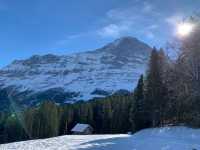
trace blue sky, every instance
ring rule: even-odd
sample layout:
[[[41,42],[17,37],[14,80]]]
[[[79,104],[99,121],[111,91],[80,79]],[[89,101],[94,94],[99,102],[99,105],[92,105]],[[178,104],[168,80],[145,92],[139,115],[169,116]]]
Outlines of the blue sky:
[[[200,4],[200,0],[169,0],[165,1],[157,0],[0,0],[0,67],[4,66],[16,59],[23,59],[29,57],[34,54],[45,54],[49,53],[60,54],[65,54],[96,49],[115,39],[124,36],[133,36],[143,41],[152,46],[164,47],[165,43],[174,36],[175,24],[190,15],[198,11]]]

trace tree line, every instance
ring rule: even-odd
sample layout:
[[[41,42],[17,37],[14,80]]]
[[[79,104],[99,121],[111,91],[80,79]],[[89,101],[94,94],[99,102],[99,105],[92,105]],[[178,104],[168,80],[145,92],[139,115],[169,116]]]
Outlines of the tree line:
[[[129,112],[131,105],[132,98],[132,94],[128,94],[126,95],[116,95],[108,97],[104,99],[98,100],[94,100],[87,102],[79,102],[75,104],[68,104],[60,106],[51,101],[44,101],[40,106],[32,108],[27,108],[25,111],[16,113],[9,114],[1,113],[0,118],[0,127],[1,143],[32,139],[45,138],[61,135],[67,134],[71,134],[71,129],[78,123],[86,123],[91,125],[95,130],[94,132],[97,134],[112,133],[124,133],[130,130],[131,126],[131,122],[129,120]]]
[[[163,49],[159,49],[153,48],[149,61],[149,65],[146,73],[141,76],[135,89],[132,93],[124,95],[117,94],[98,100],[93,100],[86,102],[79,102],[74,104],[58,105],[50,101],[44,101],[41,105],[32,108],[28,108],[23,111],[4,113],[0,113],[0,137],[1,143],[32,139],[45,138],[72,133],[70,131],[76,123],[87,123],[93,126],[95,134],[114,133],[125,133],[129,131],[136,132],[142,129],[152,127],[159,127],[169,125],[182,125],[194,127],[200,127],[200,44],[200,25],[198,19],[192,17],[189,21],[195,25],[194,31],[186,37],[181,37],[177,45],[179,52],[179,54],[175,60],[173,60],[166,55]]]

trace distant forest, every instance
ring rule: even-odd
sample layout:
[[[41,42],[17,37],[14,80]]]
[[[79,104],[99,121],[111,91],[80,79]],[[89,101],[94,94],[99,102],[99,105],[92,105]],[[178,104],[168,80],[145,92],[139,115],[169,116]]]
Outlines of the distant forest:
[[[4,143],[16,141],[52,137],[62,135],[69,134],[72,127],[77,123],[87,123],[93,126],[95,134],[114,133],[125,133],[129,131],[135,132],[145,128],[165,126],[168,125],[183,125],[193,127],[200,127],[200,26],[199,19],[195,18],[191,18],[188,20],[195,24],[195,29],[189,36],[184,37],[172,44],[173,45],[172,49],[177,50],[177,59],[171,59],[165,54],[163,49],[159,49],[153,48],[150,58],[147,72],[141,76],[135,89],[131,94],[117,94],[98,100],[94,100],[86,102],[81,102],[59,106],[50,101],[44,101],[41,105],[32,108],[28,108],[23,111],[0,112],[0,143]]]

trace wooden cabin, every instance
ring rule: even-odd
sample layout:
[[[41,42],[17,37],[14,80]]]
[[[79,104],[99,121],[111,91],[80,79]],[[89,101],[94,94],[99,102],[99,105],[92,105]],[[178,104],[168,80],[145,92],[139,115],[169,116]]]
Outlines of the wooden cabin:
[[[75,135],[89,135],[93,133],[93,129],[92,126],[91,126],[88,124],[81,124],[80,123],[76,124],[72,129],[71,132]]]

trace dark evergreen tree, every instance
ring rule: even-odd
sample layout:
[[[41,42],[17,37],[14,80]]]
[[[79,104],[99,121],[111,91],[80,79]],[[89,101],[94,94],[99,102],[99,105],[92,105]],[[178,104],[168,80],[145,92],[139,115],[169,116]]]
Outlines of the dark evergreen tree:
[[[9,116],[6,121],[4,125],[5,125],[4,130],[4,141],[8,142],[12,142],[25,139],[27,138],[25,132],[25,131],[22,126],[20,122],[15,114],[13,114]]]
[[[141,75],[139,80],[138,83],[138,84],[134,91],[133,99],[130,111],[130,120],[132,125],[132,129],[133,131],[137,131],[146,127],[148,127],[146,116],[145,102],[144,97],[144,82],[143,75]]]
[[[161,57],[160,56],[159,52],[158,52],[155,47],[152,51],[151,57],[150,58],[149,69],[147,74],[146,87],[145,95],[146,109],[147,110],[149,115],[147,116],[149,117],[148,120],[151,121],[151,125],[154,127],[160,125],[162,121],[161,118],[163,111],[162,109],[164,105],[165,101],[165,89],[163,77],[163,58]]]
[[[59,119],[57,106],[52,102],[47,101],[43,103],[39,109],[40,120],[39,121],[41,125],[40,128],[40,137],[43,138],[51,137],[56,136],[58,135]]]

